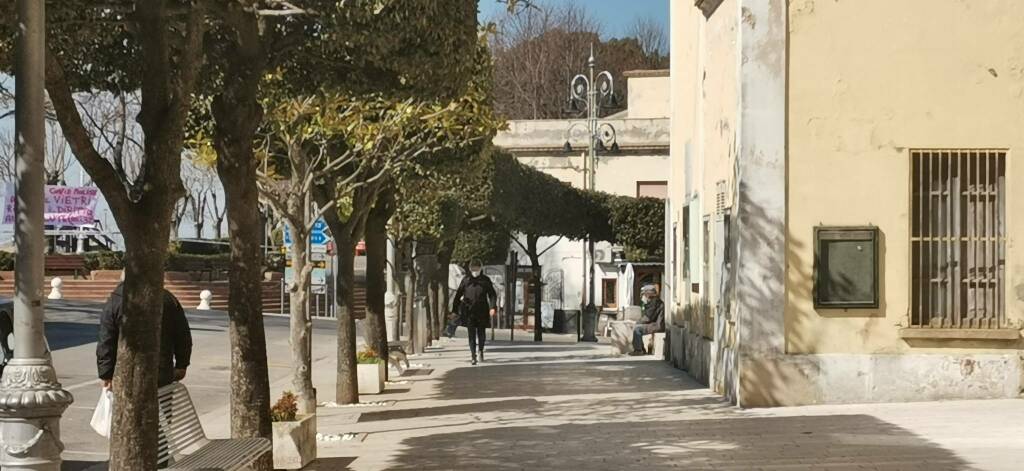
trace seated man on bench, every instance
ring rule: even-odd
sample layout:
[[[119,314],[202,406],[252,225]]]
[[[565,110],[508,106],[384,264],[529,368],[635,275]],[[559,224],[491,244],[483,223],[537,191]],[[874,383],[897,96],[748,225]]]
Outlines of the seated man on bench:
[[[633,350],[629,355],[643,355],[647,353],[644,347],[642,336],[664,331],[664,303],[658,296],[657,288],[653,285],[646,285],[641,288],[641,294],[643,301],[643,315],[634,328],[633,335]]]

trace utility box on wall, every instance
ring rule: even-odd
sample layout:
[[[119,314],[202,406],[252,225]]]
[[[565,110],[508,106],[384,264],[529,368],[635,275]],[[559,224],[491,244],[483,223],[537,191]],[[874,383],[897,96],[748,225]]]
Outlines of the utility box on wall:
[[[879,307],[879,272],[878,227],[858,226],[856,227],[815,227],[814,232],[815,255],[814,274],[814,308],[825,309],[871,309]]]

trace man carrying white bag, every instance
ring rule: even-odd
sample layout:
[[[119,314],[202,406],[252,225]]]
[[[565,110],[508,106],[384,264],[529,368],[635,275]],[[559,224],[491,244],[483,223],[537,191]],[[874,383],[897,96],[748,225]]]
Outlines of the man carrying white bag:
[[[112,388],[120,326],[122,317],[121,308],[123,296],[124,282],[115,288],[101,314],[99,336],[97,347],[97,370],[103,388],[91,421],[92,428],[100,435],[109,438],[113,416],[114,400]],[[164,295],[158,377],[158,386],[162,387],[184,378],[190,362],[192,347],[191,333],[183,308],[170,291],[164,290]]]

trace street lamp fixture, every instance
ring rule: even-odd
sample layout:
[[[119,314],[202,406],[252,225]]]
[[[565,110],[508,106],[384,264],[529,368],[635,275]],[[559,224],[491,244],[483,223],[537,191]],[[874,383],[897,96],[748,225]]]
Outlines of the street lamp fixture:
[[[607,71],[596,72],[596,61],[594,53],[592,44],[586,74],[578,74],[569,82],[569,110],[578,110],[582,108],[587,114],[586,123],[587,127],[588,149],[587,157],[584,163],[585,180],[584,189],[596,190],[596,161],[598,152],[606,152],[610,148],[614,154],[619,151],[614,127],[609,123],[599,123],[601,109],[617,106],[613,75]],[[596,342],[595,332],[596,328],[597,310],[595,302],[595,272],[594,241],[588,237],[585,245],[583,257],[584,263],[584,289],[586,290],[581,303],[585,316],[582,323],[587,325],[579,340]],[[567,139],[564,148],[568,153],[572,147]]]

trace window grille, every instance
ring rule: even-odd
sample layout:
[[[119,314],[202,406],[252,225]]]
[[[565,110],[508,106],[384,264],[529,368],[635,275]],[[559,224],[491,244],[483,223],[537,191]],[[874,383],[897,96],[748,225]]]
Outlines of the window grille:
[[[1000,328],[1006,325],[1004,292],[1005,282],[1005,191],[1006,151],[1000,150],[912,150],[911,243],[912,282],[911,297],[911,325],[918,327],[947,328]]]

